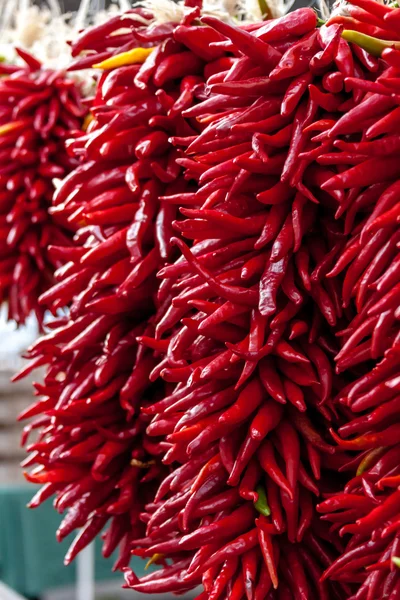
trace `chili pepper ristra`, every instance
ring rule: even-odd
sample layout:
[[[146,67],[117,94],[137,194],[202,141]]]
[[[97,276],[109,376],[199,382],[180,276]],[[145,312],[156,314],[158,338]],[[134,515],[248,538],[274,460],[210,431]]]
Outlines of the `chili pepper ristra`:
[[[54,190],[54,179],[61,179],[77,165],[78,161],[67,153],[65,146],[66,139],[79,134],[87,109],[83,106],[80,88],[62,73],[42,67],[41,63],[23,49],[16,49],[25,66],[0,65],[0,175],[1,217],[0,299],[7,302],[9,318],[22,325],[30,313],[34,312],[41,326],[43,318],[43,309],[38,302],[38,297],[54,283],[54,271],[63,264],[50,250],[50,246],[64,246],[73,245],[66,215],[52,215],[52,198]]]

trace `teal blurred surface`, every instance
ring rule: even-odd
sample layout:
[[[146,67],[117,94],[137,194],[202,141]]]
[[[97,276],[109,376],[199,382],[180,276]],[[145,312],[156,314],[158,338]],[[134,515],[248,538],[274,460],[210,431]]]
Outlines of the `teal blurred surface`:
[[[51,500],[46,501],[42,506],[33,510],[26,508],[27,504],[35,492],[35,486],[0,486],[0,579],[13,589],[23,595],[32,597],[39,596],[45,591],[52,588],[73,584],[75,580],[75,565],[64,567],[63,558],[73,538],[73,534],[59,545],[55,538],[55,534],[62,517],[53,509]],[[95,566],[96,580],[120,580],[122,585],[122,573],[113,574],[111,570],[115,557],[105,560],[101,555],[101,541],[97,539],[96,548],[96,561]],[[139,560],[139,572],[143,567],[143,563]]]

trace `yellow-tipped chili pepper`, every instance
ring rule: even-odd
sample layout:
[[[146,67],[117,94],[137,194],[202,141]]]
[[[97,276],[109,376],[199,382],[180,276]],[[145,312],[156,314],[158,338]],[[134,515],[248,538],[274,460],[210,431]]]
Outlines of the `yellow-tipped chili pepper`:
[[[395,556],[391,558],[392,562],[394,563],[396,567],[400,568],[400,557]]]
[[[12,121],[10,122],[5,124],[1,126],[0,127],[0,136],[5,135],[12,131],[20,129],[26,126],[26,121]]]
[[[361,461],[357,469],[356,475],[359,476],[373,464],[375,460],[379,458],[387,449],[383,447],[379,447],[369,451],[364,457]]]
[[[400,51],[400,42],[396,41],[392,41],[384,40],[367,35],[354,30],[344,30],[342,33],[342,38],[349,42],[353,43],[357,45],[365,50],[370,54],[379,58],[385,48],[393,48]]]
[[[101,62],[94,65],[93,64],[93,68],[103,69],[107,70],[116,68],[127,65],[144,63],[146,59],[153,51],[156,47],[146,48],[139,47],[119,54],[108,58]]]
[[[146,570],[153,564],[161,560],[164,556],[163,554],[155,553],[147,562],[145,566],[145,570]]]

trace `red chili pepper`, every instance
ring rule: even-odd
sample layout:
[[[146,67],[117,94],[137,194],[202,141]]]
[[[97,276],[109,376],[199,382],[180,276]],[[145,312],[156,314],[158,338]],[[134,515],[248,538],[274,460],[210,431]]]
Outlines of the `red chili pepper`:
[[[288,257],[286,256],[276,262],[269,259],[266,269],[265,269],[260,282],[260,292],[259,309],[262,315],[269,316],[276,311],[276,296],[279,286],[283,281],[288,263]]]
[[[259,541],[265,564],[267,568],[274,589],[278,589],[278,576],[276,567],[275,563],[274,552],[274,548],[271,536],[266,533],[261,527],[257,527],[257,532]]]
[[[282,410],[279,404],[267,401],[258,411],[251,423],[248,434],[243,442],[241,447],[232,467],[228,481],[230,485],[238,484],[239,478],[263,440],[269,432],[274,430],[278,424],[282,416]]]
[[[264,66],[268,69],[276,65],[280,59],[280,53],[268,44],[240,29],[222,22],[213,17],[203,17],[202,21],[232,41],[235,46],[244,54],[262,66]]]
[[[315,14],[308,8],[302,8],[292,11],[290,15],[286,15],[279,18],[268,21],[255,30],[255,36],[259,37],[265,41],[278,41],[283,37],[294,35],[299,37],[306,34],[314,28],[316,24],[316,19]]]
[[[313,31],[306,35],[286,51],[275,68],[270,74],[271,79],[277,80],[284,79],[302,74],[306,72],[310,60],[314,55],[318,47],[317,35],[317,31]]]
[[[258,453],[260,461],[262,467],[275,483],[280,487],[288,494],[290,498],[293,498],[293,492],[290,487],[289,483],[283,475],[276,462],[272,445],[270,441],[264,441]]]

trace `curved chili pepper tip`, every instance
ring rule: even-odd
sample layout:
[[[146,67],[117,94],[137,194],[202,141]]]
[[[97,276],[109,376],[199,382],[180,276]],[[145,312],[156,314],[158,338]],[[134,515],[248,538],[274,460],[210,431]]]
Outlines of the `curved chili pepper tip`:
[[[344,40],[355,44],[363,49],[373,56],[380,57],[385,48],[393,48],[399,51],[400,47],[400,42],[384,40],[370,36],[355,30],[344,30],[341,35]]]
[[[156,564],[159,560],[163,559],[164,555],[160,553],[156,553],[146,562],[145,569],[145,570],[149,570],[148,569],[152,564]]]
[[[132,569],[128,567],[124,567],[122,570],[124,574],[124,578],[126,583],[126,585],[122,587],[128,588],[131,587],[139,582],[139,578],[137,576],[132,570]]]
[[[28,52],[22,48],[16,47],[15,46],[15,50],[17,53],[31,70],[36,71],[41,69],[42,67],[42,62],[38,60],[29,52]]]
[[[154,51],[155,47],[147,48],[143,48],[139,47],[119,54],[111,57],[104,60],[99,63],[93,65],[93,68],[99,69],[103,69],[107,70],[129,65],[134,64],[140,64],[144,63],[148,56]]]
[[[329,428],[329,431],[333,438],[336,443],[340,445],[345,444],[346,444],[346,440],[344,440],[335,432],[333,428]]]

